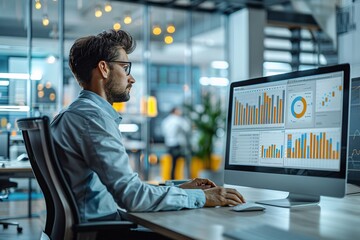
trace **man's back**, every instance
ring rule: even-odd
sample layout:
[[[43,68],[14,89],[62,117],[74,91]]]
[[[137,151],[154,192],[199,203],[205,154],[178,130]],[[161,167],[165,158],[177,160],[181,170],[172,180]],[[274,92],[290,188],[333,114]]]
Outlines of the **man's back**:
[[[196,208],[205,204],[205,197],[202,190],[161,187],[150,185],[142,182],[136,173],[131,169],[126,151],[123,144],[121,134],[118,128],[121,118],[111,105],[94,93],[87,91],[82,91],[78,99],[54,119],[51,125],[56,151],[70,185],[76,198],[83,222],[95,218],[101,218],[112,215],[117,212],[118,206],[129,211],[145,211],[178,210],[184,208]]]
[[[85,92],[82,96],[87,96],[79,98],[74,102],[64,111],[57,115],[51,124],[51,128],[54,139],[56,150],[67,178],[69,179],[69,183],[77,200],[81,216],[85,220],[113,214],[117,211],[117,205],[114,201],[112,196],[101,182],[98,175],[92,169],[97,162],[89,162],[96,159],[96,152],[101,151],[101,144],[97,145],[96,150],[92,148],[89,137],[88,127],[92,125],[96,125],[96,121],[108,122],[107,127],[116,130],[111,122],[113,122],[110,115],[102,110],[95,102],[90,100],[91,93]],[[101,141],[104,136],[98,135],[93,135],[91,142]],[[113,131],[114,133],[118,132],[118,137],[122,137],[118,131]]]

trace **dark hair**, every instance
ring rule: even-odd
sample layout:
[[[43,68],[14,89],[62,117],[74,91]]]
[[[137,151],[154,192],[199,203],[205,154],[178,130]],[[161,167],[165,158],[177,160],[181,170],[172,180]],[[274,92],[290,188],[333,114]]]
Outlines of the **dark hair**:
[[[178,110],[180,110],[179,107],[173,107],[170,112],[172,114],[176,112]]]
[[[132,36],[128,33],[122,30],[114,31],[116,30],[108,30],[110,31],[105,31],[95,36],[90,36],[84,37],[77,39],[73,45],[70,50],[69,57],[69,66],[75,77],[78,81],[81,86],[88,83],[91,79],[92,69],[96,68],[97,64],[102,60],[107,61],[112,61],[118,59],[119,55],[118,51],[121,47],[128,55],[136,48],[136,43]]]

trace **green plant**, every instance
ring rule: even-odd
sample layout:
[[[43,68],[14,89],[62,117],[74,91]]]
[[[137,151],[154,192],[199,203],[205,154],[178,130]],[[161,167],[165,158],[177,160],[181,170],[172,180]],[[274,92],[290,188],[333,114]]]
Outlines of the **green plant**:
[[[213,141],[216,136],[216,132],[219,128],[223,128],[225,123],[225,114],[221,107],[221,102],[217,99],[212,99],[211,93],[205,93],[203,97],[201,105],[185,105],[185,109],[187,109],[189,113],[187,116],[189,117],[198,132],[199,137],[198,138],[197,145],[193,147],[192,151],[194,156],[196,156],[204,161],[205,168],[210,168],[211,155],[213,152]]]

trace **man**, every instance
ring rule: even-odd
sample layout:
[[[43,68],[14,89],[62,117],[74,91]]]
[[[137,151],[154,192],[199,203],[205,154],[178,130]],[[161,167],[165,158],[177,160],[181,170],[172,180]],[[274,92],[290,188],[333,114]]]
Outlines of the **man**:
[[[112,102],[124,102],[129,100],[131,88],[135,81],[131,74],[131,64],[127,56],[135,49],[135,42],[129,34],[121,30],[117,31],[111,30],[94,36],[84,37],[76,40],[70,50],[69,59],[69,65],[79,84],[83,89],[76,100],[56,116],[51,124],[54,141],[57,154],[76,199],[81,216],[81,221],[119,219],[118,207],[131,211],[146,211],[177,210],[185,208],[199,208],[204,206],[235,205],[244,202],[243,197],[235,190],[216,186],[212,181],[205,179],[196,179],[177,187],[155,186],[142,182],[129,165],[129,159],[124,147],[122,136],[118,128],[122,118],[112,107]]]
[[[168,153],[172,156],[172,160],[171,179],[175,179],[175,172],[177,160],[181,157],[185,157],[184,151],[186,151],[187,141],[187,136],[190,130],[190,125],[187,120],[182,117],[182,112],[178,107],[174,107],[170,112],[170,113],[162,122],[162,131],[164,138],[165,144],[168,149]]]

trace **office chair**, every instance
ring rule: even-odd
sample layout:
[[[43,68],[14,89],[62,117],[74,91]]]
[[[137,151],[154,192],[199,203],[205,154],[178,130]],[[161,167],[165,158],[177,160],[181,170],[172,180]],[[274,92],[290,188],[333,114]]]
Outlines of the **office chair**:
[[[17,122],[19,128],[22,132],[25,145],[30,162],[35,176],[44,195],[47,213],[45,228],[42,234],[42,238],[50,238],[51,240],[90,239],[109,239],[108,236],[118,236],[119,239],[124,239],[135,238],[132,234],[137,225],[131,222],[123,221],[102,221],[81,223],[80,216],[74,196],[67,182],[55,153],[49,125],[49,117],[44,117],[19,119]]]
[[[15,188],[17,187],[17,183],[15,182],[13,182],[7,179],[1,179],[0,182],[0,192],[2,193],[0,196],[0,201],[3,201],[3,199],[7,199],[9,193],[9,189],[11,188]],[[9,225],[12,225],[17,227],[17,232],[21,234],[23,229],[18,222],[10,221],[9,220],[10,218],[5,219],[7,220],[0,220],[0,225],[3,225],[3,229],[7,229]]]

